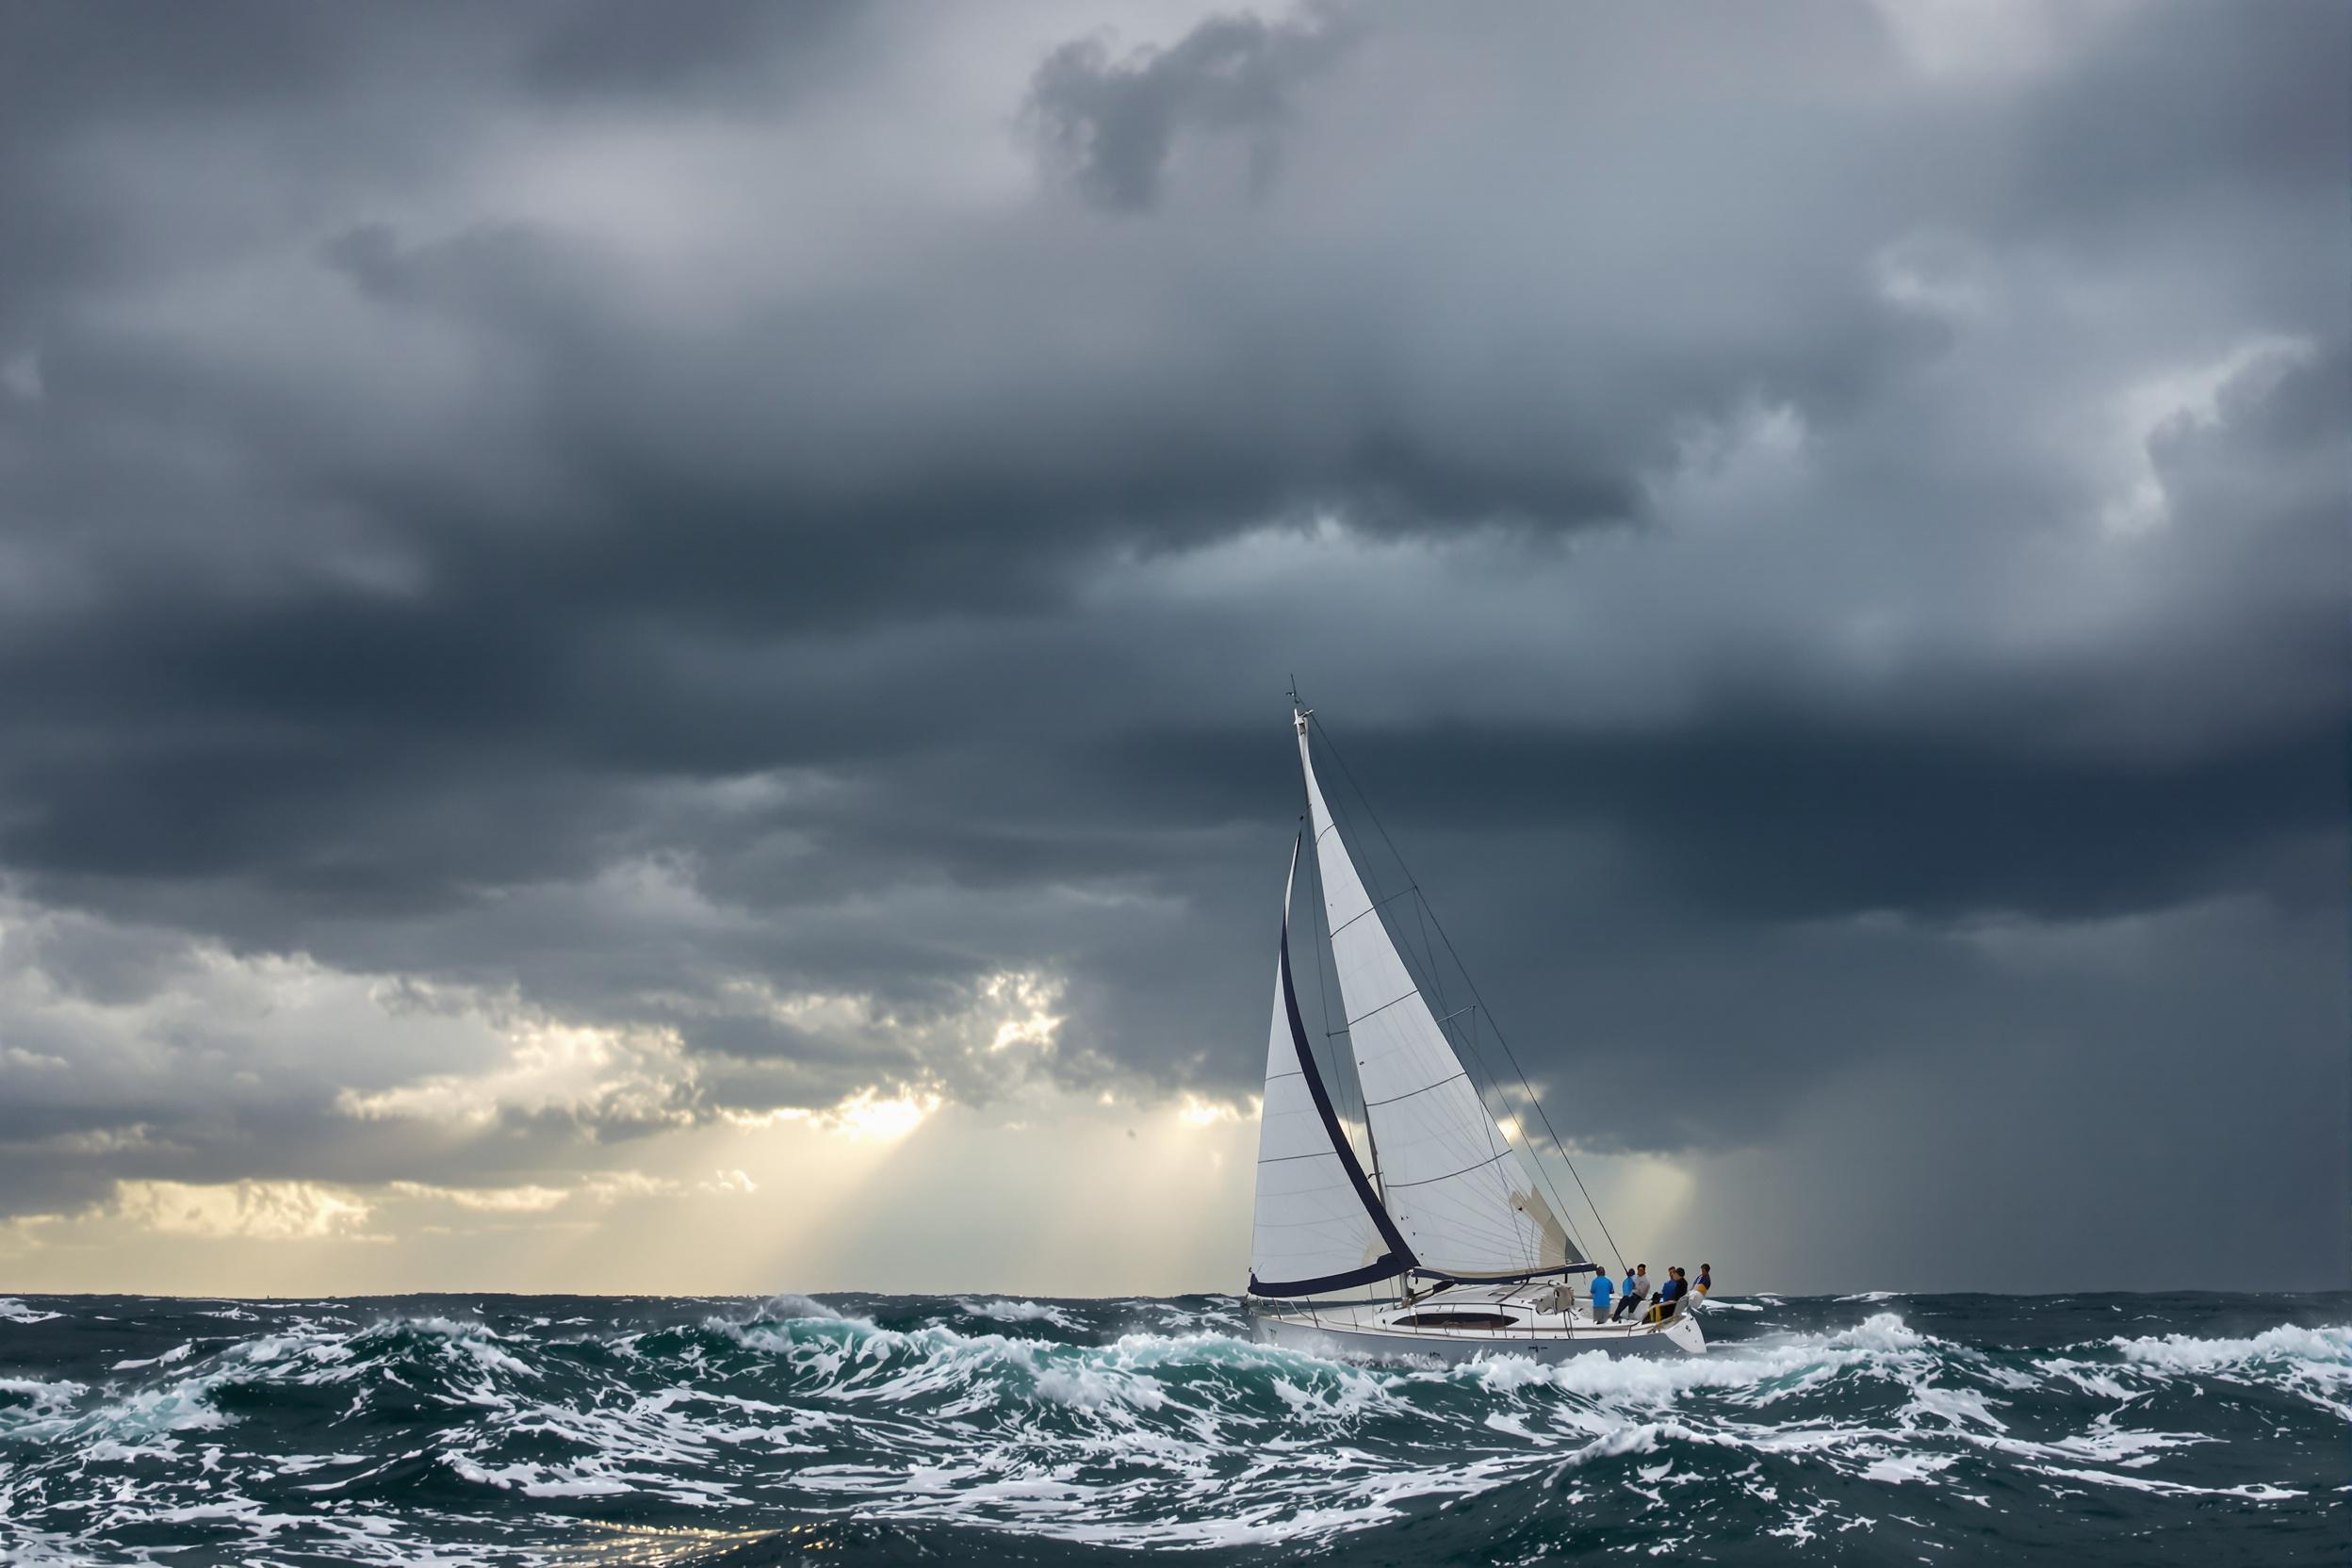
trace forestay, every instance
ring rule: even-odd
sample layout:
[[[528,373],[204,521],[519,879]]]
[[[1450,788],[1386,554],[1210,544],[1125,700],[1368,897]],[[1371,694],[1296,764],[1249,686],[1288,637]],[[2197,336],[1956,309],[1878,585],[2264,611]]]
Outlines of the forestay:
[[[1535,1187],[1408,972],[1342,842],[1314,772],[1304,715],[1296,724],[1333,956],[1385,1208],[1423,1271],[1476,1278],[1517,1275],[1583,1263],[1551,1207]]]
[[[1413,1259],[1380,1205],[1341,1127],[1304,1032],[1290,967],[1289,913],[1298,857],[1295,846],[1285,893],[1261,1121],[1250,1290],[1260,1296],[1301,1296],[1392,1278],[1412,1266]]]

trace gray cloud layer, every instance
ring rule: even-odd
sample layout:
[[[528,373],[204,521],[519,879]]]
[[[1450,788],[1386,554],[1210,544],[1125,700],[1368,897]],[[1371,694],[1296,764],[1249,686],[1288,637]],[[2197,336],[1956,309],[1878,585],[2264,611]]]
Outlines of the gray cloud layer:
[[[2022,1183],[2087,1182],[2076,1217],[2145,1248],[2156,1168],[2213,1171],[2182,1225],[2210,1241],[2256,1200],[2303,1279],[2343,1275],[2345,497],[2352,463],[2344,11],[2284,5],[2028,8],[1990,41],[1937,28],[1932,8],[1333,9],[1181,18],[1148,38],[1099,35],[1100,12],[710,8],[649,29],[636,7],[25,9],[0,53],[0,190],[13,237],[0,286],[0,862],[15,897],[0,1043],[60,1067],[1,1066],[0,1195],[20,1213],[82,1200],[113,1176],[524,1177],[583,1135],[572,1114],[430,1144],[336,1103],[482,1063],[215,1023],[195,1041],[143,1014],[215,955],[289,956],[543,1019],[675,1033],[696,1068],[681,1114],[826,1104],[869,1085],[999,1093],[1000,1070],[962,1034],[994,975],[1056,976],[1067,1021],[1046,1072],[1235,1096],[1254,1087],[1274,883],[1296,802],[1280,693],[1295,670],[1449,921],[1572,1135],[1604,1148],[1772,1146],[1829,1087],[1892,1074],[1942,1102]],[[150,1043],[102,1072],[73,998],[137,1014]],[[756,999],[860,995],[889,1028]],[[57,1138],[130,1125],[153,1147],[59,1155]],[[644,1135],[643,1101],[600,1131]]]

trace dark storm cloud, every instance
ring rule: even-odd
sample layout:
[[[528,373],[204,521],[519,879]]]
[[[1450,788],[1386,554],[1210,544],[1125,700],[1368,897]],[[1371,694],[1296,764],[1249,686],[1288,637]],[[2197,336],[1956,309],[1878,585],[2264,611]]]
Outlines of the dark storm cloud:
[[[1057,976],[1064,1079],[1245,1093],[1253,1086],[1273,877],[1297,791],[1280,695],[1295,669],[1510,1016],[1534,1019],[1537,1075],[1579,1073],[1562,1131],[1616,1148],[1763,1140],[1837,1074],[2049,1044],[2114,1064],[2130,1039],[2176,1060],[2240,1003],[2246,1054],[2285,1089],[2342,1070],[2328,942],[2341,900],[2347,355],[2343,12],[2290,5],[2049,12],[2034,40],[1974,54],[1903,7],[1205,15],[1146,39],[1099,34],[1100,16],[725,7],[647,30],[635,8],[147,9],[26,11],[0,54],[0,186],[13,241],[0,286],[0,863],[39,937],[17,938],[9,1202],[37,1205],[42,1135],[146,1126],[149,1152],[79,1154],[81,1175],[414,1174],[421,1135],[334,1106],[480,1061],[392,1059],[371,1035],[229,1092],[234,1028],[194,1043],[185,1070],[79,1075],[57,995],[166,1031],[218,942],[625,1030],[672,1030],[701,1069],[681,1113],[827,1103],[865,1086],[928,1084],[984,1100],[1005,1080],[965,1038],[989,975]],[[433,1144],[436,1168],[518,1176],[585,1124],[521,1119],[498,1140]],[[2131,923],[2190,1004],[2156,1016],[2082,944]],[[866,996],[885,1028],[759,998]],[[1985,956],[2051,951],[2062,976]]]
[[[2166,18],[2162,27],[2117,26],[2082,65],[2067,93],[2043,95],[2030,106],[2018,171],[2022,216],[2083,223],[2114,211],[2196,196],[2222,198],[2301,192],[2342,176],[2341,148],[2333,140],[2342,126],[2341,89],[2347,64],[2347,41],[2341,18],[2328,18],[2322,7],[2291,5],[2240,17],[2191,8]],[[2261,92],[2242,90],[2256,80],[2269,85]]]
[[[816,0],[784,8],[749,0],[718,0],[699,11],[690,27],[623,0],[550,1],[528,9],[516,74],[530,88],[560,96],[660,96],[773,92],[780,86],[803,86],[854,29],[857,8],[843,0]]]
[[[1067,162],[1086,198],[1112,210],[1141,210],[1155,204],[1178,134],[1247,133],[1255,181],[1268,178],[1277,151],[1276,136],[1289,114],[1289,97],[1299,81],[1324,69],[1348,40],[1343,14],[1329,10],[1306,24],[1272,24],[1249,14],[1209,19],[1166,49],[1147,47],[1121,60],[1100,40],[1076,41],[1054,51],[1038,69],[1028,105],[1052,153]]]

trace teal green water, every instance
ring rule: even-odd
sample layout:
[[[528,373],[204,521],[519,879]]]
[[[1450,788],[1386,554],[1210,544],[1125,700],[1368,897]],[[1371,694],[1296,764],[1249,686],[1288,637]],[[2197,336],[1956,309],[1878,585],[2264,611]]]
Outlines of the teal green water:
[[[1709,1356],[1620,1362],[1596,1353],[1553,1367],[1510,1359],[1455,1368],[1345,1365],[1253,1346],[1230,1298],[1050,1301],[858,1296],[778,1299],[432,1297],[279,1303],[78,1297],[0,1299],[0,1561],[31,1563],[315,1564],[773,1563],[805,1557],[854,1563],[1067,1563],[1182,1550],[1187,1562],[1527,1563],[1652,1554],[1703,1562],[2352,1561],[2352,1295],[2313,1296],[1889,1297],[1716,1301],[1707,1308]]]

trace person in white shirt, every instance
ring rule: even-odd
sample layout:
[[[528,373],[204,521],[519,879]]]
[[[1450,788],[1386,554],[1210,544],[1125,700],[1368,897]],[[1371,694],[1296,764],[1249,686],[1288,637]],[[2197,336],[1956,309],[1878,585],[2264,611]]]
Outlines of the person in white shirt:
[[[1625,1282],[1622,1298],[1611,1320],[1620,1319],[1634,1312],[1650,1292],[1650,1282],[1646,1271],[1646,1264],[1640,1264]]]

